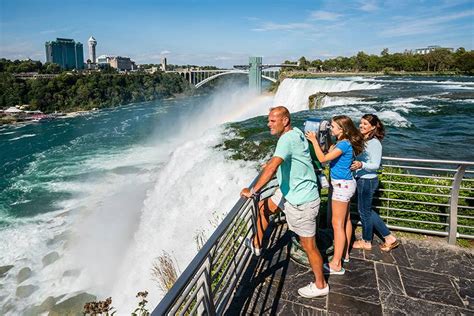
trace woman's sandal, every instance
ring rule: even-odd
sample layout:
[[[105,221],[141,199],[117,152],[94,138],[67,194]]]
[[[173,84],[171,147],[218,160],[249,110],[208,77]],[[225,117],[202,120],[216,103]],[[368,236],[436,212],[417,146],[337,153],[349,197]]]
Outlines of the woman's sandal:
[[[399,246],[401,241],[397,240],[390,244],[383,243],[385,244],[380,245],[380,249],[385,252],[389,252],[393,249]]]
[[[367,246],[367,243],[362,240],[357,240],[353,243],[352,248],[354,249],[372,250],[372,246]]]

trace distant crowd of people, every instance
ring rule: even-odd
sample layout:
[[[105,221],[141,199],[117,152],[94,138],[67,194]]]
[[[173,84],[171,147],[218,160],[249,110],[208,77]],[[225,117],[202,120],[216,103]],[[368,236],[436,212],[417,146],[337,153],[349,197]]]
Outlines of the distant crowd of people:
[[[362,117],[358,130],[350,118],[344,115],[334,116],[331,121],[331,133],[337,140],[326,153],[321,149],[317,133],[309,131],[305,133],[291,125],[291,117],[287,108],[280,106],[271,109],[268,118],[268,124],[271,134],[279,138],[273,156],[265,165],[259,177],[252,188],[243,188],[241,195],[248,198],[255,196],[276,174],[279,187],[270,198],[259,201],[259,208],[256,234],[251,238],[245,239],[245,243],[255,256],[260,256],[262,252],[264,231],[268,228],[270,215],[284,211],[289,229],[299,236],[300,243],[307,255],[309,263],[314,274],[314,281],[299,289],[298,293],[303,297],[310,298],[327,295],[330,289],[323,274],[343,275],[345,271],[343,264],[349,262],[351,248],[371,251],[374,230],[384,238],[384,243],[379,247],[383,251],[389,251],[398,246],[399,242],[372,207],[373,198],[378,186],[377,171],[380,167],[382,154],[381,142],[385,135],[384,125],[375,114],[367,114]],[[332,213],[331,223],[334,234],[334,253],[327,263],[323,263],[323,259],[316,243],[316,218],[319,212],[320,204],[318,181],[310,153],[310,142],[314,150],[318,161],[322,163],[329,162],[330,170],[331,209]],[[357,193],[357,207],[362,225],[362,239],[356,241],[351,245],[353,230],[349,211],[351,198]]]

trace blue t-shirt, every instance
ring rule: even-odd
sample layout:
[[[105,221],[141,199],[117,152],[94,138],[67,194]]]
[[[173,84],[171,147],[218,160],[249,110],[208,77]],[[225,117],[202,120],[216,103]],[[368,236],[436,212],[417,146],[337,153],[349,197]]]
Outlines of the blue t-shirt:
[[[347,140],[343,140],[338,142],[335,147],[341,150],[342,154],[338,157],[330,162],[330,175],[332,180],[353,180],[352,172],[350,169],[353,159],[353,149],[351,143]]]
[[[278,140],[274,156],[279,157],[283,160],[282,164],[278,167],[277,176],[281,191],[286,200],[293,205],[298,205],[310,202],[319,199],[317,182],[309,150],[309,144],[302,131],[297,128],[293,129],[283,134]]]

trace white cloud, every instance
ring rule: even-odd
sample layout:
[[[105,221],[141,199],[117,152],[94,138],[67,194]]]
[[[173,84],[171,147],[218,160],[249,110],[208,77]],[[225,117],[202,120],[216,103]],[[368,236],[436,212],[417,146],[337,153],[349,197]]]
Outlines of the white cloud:
[[[171,52],[167,50],[164,50],[160,52],[160,55],[167,55],[171,54]]]
[[[337,13],[325,11],[321,11],[320,10],[316,11],[312,11],[310,15],[312,19],[319,20],[330,21],[334,21],[339,19],[342,15]]]
[[[379,33],[383,36],[391,37],[402,36],[407,36],[421,34],[431,33],[439,31],[443,31],[446,27],[446,23],[457,20],[462,18],[469,17],[474,15],[474,10],[470,10],[464,12],[441,16],[424,18],[419,16],[419,19],[414,21],[410,20],[406,21],[397,21],[398,26],[393,27],[393,25],[386,29]]]
[[[378,10],[379,8],[377,5],[377,4],[376,0],[360,0],[357,2],[361,5],[359,9],[363,11],[369,12],[373,12]]]
[[[225,61],[234,59],[234,58],[227,56],[219,56],[215,57],[215,60],[220,61]]]
[[[254,29],[252,30],[255,31],[287,31],[298,30],[309,29],[313,27],[311,24],[305,23],[293,23],[281,24],[270,22],[268,22],[261,25],[261,26]]]
[[[16,42],[9,44],[4,44],[0,45],[0,55],[1,57],[13,60],[17,59],[22,60],[28,59],[39,60],[45,60],[45,55],[44,50],[39,49],[30,42]]]

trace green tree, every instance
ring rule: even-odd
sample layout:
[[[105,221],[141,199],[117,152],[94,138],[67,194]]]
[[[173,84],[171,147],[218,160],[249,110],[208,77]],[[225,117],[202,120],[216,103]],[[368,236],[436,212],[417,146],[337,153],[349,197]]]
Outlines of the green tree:
[[[355,62],[355,66],[356,70],[360,71],[364,71],[367,70],[368,66],[369,56],[365,53],[362,51],[360,51],[356,56]]]

